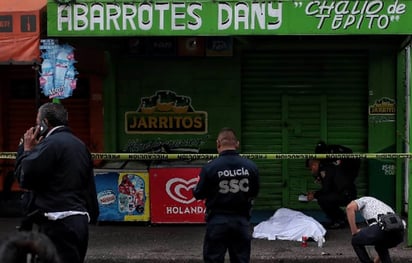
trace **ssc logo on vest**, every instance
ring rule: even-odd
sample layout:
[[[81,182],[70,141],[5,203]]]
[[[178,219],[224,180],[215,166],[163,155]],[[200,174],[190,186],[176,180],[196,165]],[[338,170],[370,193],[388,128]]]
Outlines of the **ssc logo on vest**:
[[[244,178],[242,179],[237,179],[221,180],[219,183],[219,193],[224,194],[230,193],[247,192],[249,191],[249,180],[248,178]]]

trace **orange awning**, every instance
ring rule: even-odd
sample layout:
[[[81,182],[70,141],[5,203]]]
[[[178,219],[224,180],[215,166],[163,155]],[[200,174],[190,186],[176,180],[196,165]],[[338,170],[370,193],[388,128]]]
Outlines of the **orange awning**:
[[[0,64],[12,64],[10,63],[22,64],[40,62],[40,52],[39,48],[40,42],[41,24],[42,12],[44,12],[46,8],[47,0],[0,0]]]

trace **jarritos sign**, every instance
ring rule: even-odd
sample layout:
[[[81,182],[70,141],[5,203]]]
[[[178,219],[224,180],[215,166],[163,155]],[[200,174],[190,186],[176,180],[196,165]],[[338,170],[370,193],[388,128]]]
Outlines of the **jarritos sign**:
[[[125,131],[127,134],[156,133],[204,134],[207,133],[207,113],[203,111],[195,111],[191,104],[191,98],[187,96],[177,95],[174,91],[168,90],[161,90],[156,92],[153,96],[141,98],[141,103],[137,111],[125,112]]]
[[[384,97],[378,100],[375,100],[374,104],[370,105],[369,108],[369,115],[395,115],[396,113],[396,104],[395,100],[387,97]]]

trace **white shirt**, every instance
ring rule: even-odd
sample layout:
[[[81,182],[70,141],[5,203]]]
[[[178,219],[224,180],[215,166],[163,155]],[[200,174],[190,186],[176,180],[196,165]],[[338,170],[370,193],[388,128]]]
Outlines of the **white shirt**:
[[[361,214],[364,218],[365,220],[376,219],[377,219],[378,214],[380,214],[395,213],[393,209],[389,206],[381,201],[373,197],[365,196],[367,197],[362,197],[353,201],[357,202],[356,203]]]

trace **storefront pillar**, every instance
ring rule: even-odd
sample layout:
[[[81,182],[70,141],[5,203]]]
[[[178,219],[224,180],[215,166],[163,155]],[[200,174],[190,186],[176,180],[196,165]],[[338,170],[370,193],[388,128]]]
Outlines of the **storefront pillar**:
[[[392,53],[372,53],[370,60],[370,72],[369,76],[375,76],[369,79],[369,100],[368,123],[369,127],[368,136],[369,140],[368,151],[372,153],[376,153],[395,152],[396,148],[396,102],[395,104],[396,77],[392,69],[396,67],[396,56]],[[376,197],[391,206],[395,208],[395,192],[396,170],[395,159],[369,159],[369,195]]]

